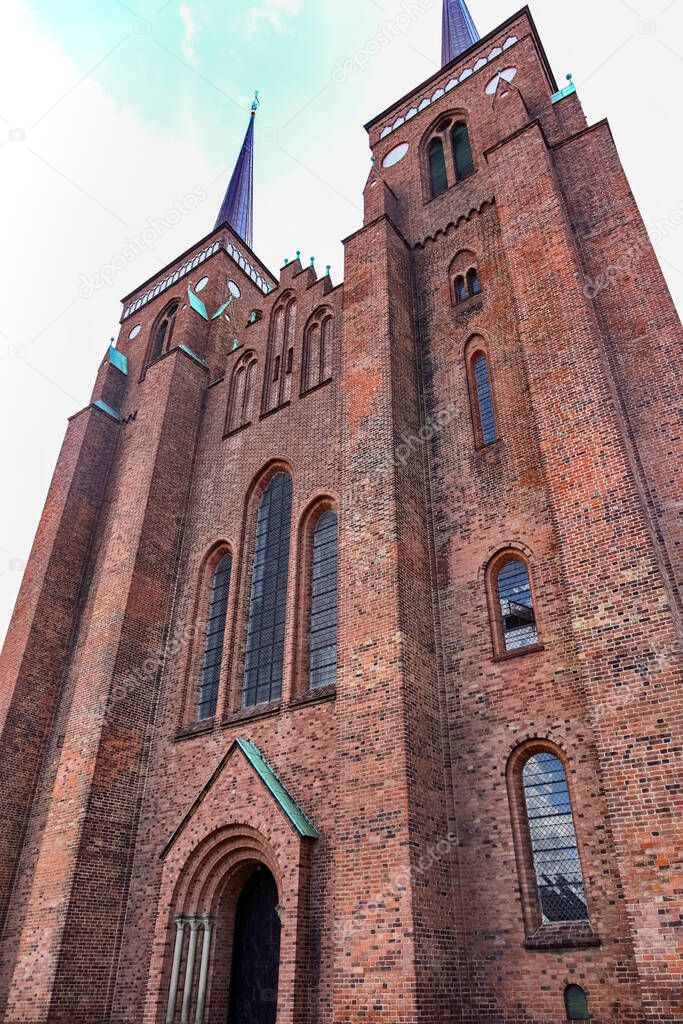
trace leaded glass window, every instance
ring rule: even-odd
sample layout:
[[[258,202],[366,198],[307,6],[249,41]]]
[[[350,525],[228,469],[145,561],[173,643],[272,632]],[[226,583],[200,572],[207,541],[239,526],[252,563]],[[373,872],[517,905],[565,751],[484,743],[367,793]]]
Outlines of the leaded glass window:
[[[467,287],[469,295],[473,296],[478,294],[482,291],[479,282],[477,270],[475,268],[471,268],[467,274]]]
[[[528,569],[524,563],[512,558],[504,564],[498,575],[498,589],[503,631],[505,650],[512,651],[536,644],[538,637]]]
[[[466,123],[460,122],[453,127],[452,136],[453,152],[456,171],[456,177],[458,181],[462,180],[474,172],[474,164],[468,129]]]
[[[548,752],[539,752],[531,757],[524,766],[522,776],[536,883],[543,922],[580,921],[588,918],[583,880],[565,770],[558,757]]]
[[[464,302],[468,297],[468,292],[464,276],[460,275],[456,278],[455,285],[456,302]]]
[[[282,691],[286,604],[292,504],[292,481],[288,474],[280,472],[272,478],[262,495],[258,510],[248,623],[243,691],[244,706],[253,706],[279,698]]]
[[[432,196],[436,196],[447,189],[447,180],[446,167],[442,140],[437,138],[431,142],[428,152],[430,179]]]
[[[337,650],[337,567],[338,533],[337,517],[334,511],[328,510],[321,515],[314,529],[312,559],[309,671],[309,684],[311,688],[333,684],[336,680]]]
[[[485,445],[494,442],[497,436],[495,422],[488,365],[485,354],[479,354],[474,359],[473,367],[477,394],[477,398],[482,440]]]
[[[565,1004],[568,1021],[579,1020],[591,1020],[586,993],[580,986],[574,985],[568,985],[565,991]]]
[[[205,720],[214,716],[216,711],[226,624],[230,581],[232,564],[231,554],[226,554],[219,562],[213,571],[205,635],[204,653],[199,691],[197,716],[199,720]]]

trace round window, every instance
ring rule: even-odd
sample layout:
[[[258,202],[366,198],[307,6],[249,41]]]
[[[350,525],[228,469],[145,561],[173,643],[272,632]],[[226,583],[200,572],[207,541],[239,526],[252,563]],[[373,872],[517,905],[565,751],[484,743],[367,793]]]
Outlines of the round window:
[[[141,324],[138,324],[133,327],[129,333],[128,338],[131,340],[135,339],[139,334],[141,330]]]
[[[205,288],[209,281],[208,276],[203,276],[199,281],[194,289],[195,293],[199,292]]]
[[[409,150],[409,143],[403,143],[390,150],[388,154],[384,157],[382,165],[385,169],[393,166],[403,159]]]
[[[241,292],[239,286],[233,280],[229,280],[228,285],[229,290],[233,297],[239,299],[241,296]]]

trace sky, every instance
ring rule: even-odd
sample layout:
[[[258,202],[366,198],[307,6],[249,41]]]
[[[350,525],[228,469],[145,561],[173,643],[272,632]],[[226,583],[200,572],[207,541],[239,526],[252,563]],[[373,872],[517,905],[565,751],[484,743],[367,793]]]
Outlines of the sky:
[[[362,224],[362,190],[371,164],[363,124],[439,68],[441,0],[79,0],[3,0],[0,66],[0,425],[4,442],[0,447],[0,640],[4,637],[69,417],[88,403],[96,371],[111,337],[117,334],[121,298],[211,230],[247,124],[254,89],[261,91],[255,146],[255,250],[274,272],[298,250],[321,266],[330,263],[335,283],[343,278],[343,239]],[[558,81],[571,71],[590,123],[608,115],[629,179],[679,310],[683,309],[683,206],[679,99],[683,74],[683,0],[536,0],[530,5]],[[469,6],[482,36],[523,6],[520,0],[471,0]],[[143,231],[149,242],[133,260],[121,256]]]

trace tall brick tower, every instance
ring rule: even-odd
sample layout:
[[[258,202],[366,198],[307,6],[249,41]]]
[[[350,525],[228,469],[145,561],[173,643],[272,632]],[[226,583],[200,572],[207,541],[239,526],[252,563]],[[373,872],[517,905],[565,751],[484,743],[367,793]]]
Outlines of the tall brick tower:
[[[442,70],[367,124],[373,164],[364,192],[365,224],[347,240],[343,286],[292,260],[275,277],[251,250],[254,111],[216,228],[124,300],[119,339],[103,358],[90,405],[71,418],[1,660],[0,1019],[7,1024],[424,1024],[672,1021],[681,1019],[681,664],[681,328],[605,121],[588,127],[573,83],[558,88],[527,7],[480,40],[464,1],[446,0]]]

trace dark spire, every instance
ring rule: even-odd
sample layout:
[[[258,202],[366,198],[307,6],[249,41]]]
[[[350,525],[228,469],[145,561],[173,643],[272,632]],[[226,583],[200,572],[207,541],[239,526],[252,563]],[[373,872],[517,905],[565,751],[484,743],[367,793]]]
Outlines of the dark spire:
[[[253,248],[253,173],[254,127],[255,115],[259,105],[258,91],[252,104],[249,123],[242,147],[216,221],[215,228],[226,222],[231,226],[238,236],[244,240],[249,247]]]
[[[442,67],[449,63],[480,39],[479,35],[469,11],[465,0],[443,0],[442,33]]]

